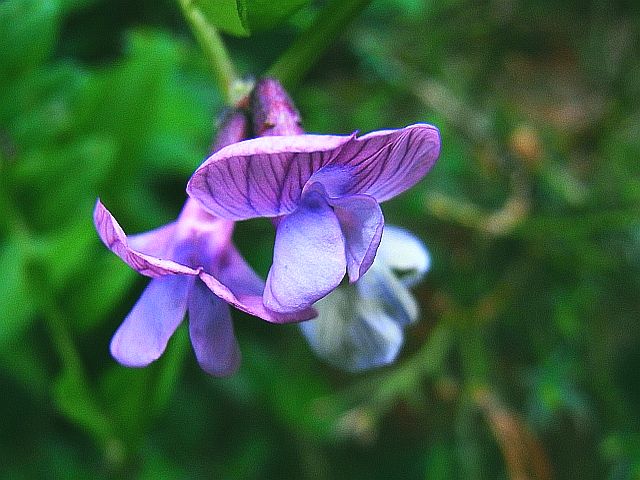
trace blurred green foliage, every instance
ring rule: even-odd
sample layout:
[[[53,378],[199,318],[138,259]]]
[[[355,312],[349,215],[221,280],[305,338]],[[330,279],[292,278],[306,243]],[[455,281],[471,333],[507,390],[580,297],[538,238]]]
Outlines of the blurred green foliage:
[[[272,29],[284,21],[303,6],[310,0],[225,0],[214,2],[203,0],[195,0],[195,4],[199,7],[211,24],[223,31],[238,36],[248,36],[258,32]]]
[[[98,195],[131,233],[146,230],[172,220],[183,202],[186,179],[207,153],[222,99],[174,2],[144,0],[6,0],[0,4],[0,389],[0,478],[513,478],[640,479],[640,94],[640,3],[627,1],[500,0],[495,2],[374,0],[292,93],[310,131],[329,133],[397,127],[424,120],[441,127],[444,151],[435,169],[417,188],[383,206],[388,222],[411,228],[430,246],[435,268],[416,292],[424,315],[410,332],[402,357],[394,366],[357,376],[337,372],[314,358],[295,326],[274,326],[235,312],[244,361],[237,376],[213,380],[197,368],[184,329],[179,330],[162,359],[146,369],[125,369],[108,356],[108,341],[146,283],[100,244],[90,218]],[[260,75],[312,21],[323,4],[313,1],[281,28],[245,39],[230,39],[232,56],[244,72]],[[266,221],[240,223],[236,243],[263,274],[269,266],[273,233]]]

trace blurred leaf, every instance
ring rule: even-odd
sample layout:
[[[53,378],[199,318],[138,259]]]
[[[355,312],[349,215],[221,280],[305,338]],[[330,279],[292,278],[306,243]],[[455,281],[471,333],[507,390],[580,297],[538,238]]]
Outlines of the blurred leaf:
[[[154,412],[159,413],[165,410],[180,383],[179,377],[183,370],[185,359],[187,354],[190,350],[190,343],[187,326],[183,324],[176,330],[169,343],[166,351],[159,361],[160,366],[157,375],[154,394]]]
[[[68,131],[74,118],[73,104],[86,81],[86,73],[70,63],[60,63],[52,66],[40,66],[24,74],[10,82],[0,90],[0,121],[7,123],[13,139],[22,149],[44,146],[50,146]]]
[[[563,352],[556,352],[543,361],[529,377],[532,388],[528,403],[530,423],[534,425],[547,426],[557,421],[561,414],[568,415],[581,428],[586,429],[592,420],[593,415],[588,396],[580,390],[575,378],[578,367],[569,358],[562,358],[567,354]]]
[[[31,341],[23,341],[20,338],[12,344],[4,344],[0,350],[0,364],[2,369],[19,381],[24,388],[31,392],[32,395],[37,398],[43,398],[48,394],[48,390],[51,380],[46,369],[44,369],[42,364],[44,356],[36,348],[35,342]]]
[[[491,478],[482,474],[488,470],[487,464],[491,456],[487,454],[487,446],[491,445],[487,438],[482,438],[480,419],[477,408],[464,398],[460,406],[459,404],[455,427],[456,435],[457,459],[463,473],[462,478],[476,479]]]
[[[102,135],[111,135],[119,142],[118,159],[109,166],[117,172],[119,178],[127,179],[132,173],[136,172],[144,158],[141,153],[156,125],[157,112],[167,96],[179,57],[179,44],[166,35],[155,32],[138,31],[127,37],[127,55],[122,63],[98,76],[87,86],[81,103],[77,111],[76,128],[98,131]]]
[[[3,318],[0,330],[0,348],[4,348],[6,344],[15,340],[28,326],[33,319],[37,304],[31,296],[34,292],[30,292],[25,267],[26,269],[24,249],[16,242],[20,240],[11,240],[7,243],[0,246],[0,310]]]
[[[119,259],[100,244],[99,248],[94,248],[91,256],[84,259],[91,267],[79,275],[74,276],[66,287],[64,291],[69,293],[64,297],[67,304],[67,309],[74,319],[73,327],[81,331],[89,329],[113,313],[115,306],[119,305],[135,281],[139,276],[132,270],[122,263]],[[97,247],[99,242],[96,237],[92,243]]]
[[[187,474],[184,466],[171,462],[172,459],[165,454],[165,452],[153,450],[147,453],[138,475],[136,476],[137,480],[175,479],[185,479],[194,477]]]
[[[600,445],[600,452],[609,462],[613,463],[609,478],[616,479],[636,479],[640,473],[640,436],[636,431],[612,432],[604,438]]]
[[[426,465],[424,478],[427,480],[447,480],[455,477],[455,466],[456,462],[455,458],[453,445],[449,445],[440,443],[435,443],[428,451],[426,458]]]
[[[183,326],[172,336],[166,351],[158,361],[145,368],[128,368],[118,365],[112,365],[101,378],[100,390],[102,398],[109,402],[110,412],[119,430],[124,433],[127,444],[138,445],[142,440],[150,421],[165,410],[179,384],[178,377],[184,364],[185,354],[189,351],[188,330]]]
[[[271,29],[285,20],[299,9],[311,0],[237,0],[237,7],[242,24],[248,33],[253,33]]]
[[[241,450],[226,462],[226,473],[223,478],[259,478],[264,469],[265,464],[276,454],[273,449],[267,438],[252,435],[250,440],[246,441]]]
[[[33,198],[28,207],[34,217],[38,219],[39,227],[54,227],[57,235],[61,233],[60,225],[69,222],[71,213],[83,211],[85,220],[84,226],[86,239],[88,225],[90,225],[91,211],[94,195],[116,157],[116,149],[111,139],[100,136],[86,135],[75,142],[52,150],[34,150],[25,155],[15,172],[23,185],[18,194]],[[87,197],[92,199],[87,202]]]
[[[70,219],[69,224],[56,229],[38,238],[34,251],[47,266],[47,277],[50,283],[55,288],[63,288],[71,277],[75,275],[82,275],[87,266],[86,262],[95,247],[96,233],[91,222],[90,210],[83,208],[79,209],[80,216],[75,212],[76,217]]]
[[[70,420],[83,428],[88,432],[100,443],[104,445],[109,439],[113,437],[113,426],[110,420],[103,413],[97,405],[97,397],[90,392],[81,377],[67,369],[60,376],[55,382],[53,389],[53,395],[55,403],[61,412]]]
[[[59,0],[61,5],[64,9],[66,13],[74,12],[76,10],[80,10],[88,7],[94,4],[99,2],[99,0]]]
[[[237,0],[192,0],[195,3],[206,17],[210,24],[226,33],[237,36],[249,36],[250,33],[243,23],[240,16]]]
[[[8,0],[0,3],[0,45],[4,45],[0,52],[0,86],[9,78],[14,77],[40,63],[50,55],[55,45],[60,20],[58,6],[58,2],[54,0]]]
[[[136,368],[126,368],[115,364],[102,375],[100,387],[101,398],[109,402],[109,411],[118,431],[122,432],[124,441],[128,444],[139,446],[149,420],[153,414],[153,401],[150,395],[153,387],[152,381],[154,367],[148,367],[144,369]]]
[[[243,362],[238,376],[244,377],[256,390],[256,394],[262,396],[263,400],[276,415],[291,428],[309,436],[325,438],[332,432],[334,419],[329,416],[320,415],[315,410],[318,406],[318,400],[327,395],[329,390],[323,378],[315,375],[309,364],[299,361],[294,364],[280,362],[281,357],[267,350],[260,344],[253,343],[249,345],[243,345]],[[243,379],[233,379],[230,385]]]
[[[224,32],[237,36],[248,36],[254,33],[269,30],[277,26],[311,0],[195,0],[195,2],[207,18],[210,23]]]
[[[38,468],[37,464],[31,464],[27,471],[32,470],[32,472],[28,475],[32,478],[40,476],[42,471],[46,471],[51,477],[61,480],[84,480],[88,478],[92,478],[97,480],[102,477],[96,474],[96,469],[88,460],[86,455],[79,455],[77,446],[61,435],[52,436],[39,439],[39,452],[45,452],[42,459],[45,466]]]

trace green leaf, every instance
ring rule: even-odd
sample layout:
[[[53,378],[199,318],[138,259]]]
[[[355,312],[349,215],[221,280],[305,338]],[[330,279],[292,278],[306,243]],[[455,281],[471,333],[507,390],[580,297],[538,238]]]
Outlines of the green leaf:
[[[456,460],[454,455],[455,449],[454,445],[442,443],[434,443],[428,450],[426,458],[425,479],[436,480],[441,479],[443,480],[453,478],[455,477],[455,465]]]
[[[0,349],[0,369],[9,376],[14,378],[18,382],[36,398],[45,398],[48,394],[48,390],[51,380],[47,371],[43,366],[43,362],[47,361],[42,353],[33,341],[24,341],[20,340]]]
[[[70,109],[87,76],[81,69],[69,63],[52,65],[40,66],[6,83],[0,90],[0,122],[5,122],[9,127],[9,131],[14,142],[22,149],[34,146],[50,145],[66,134],[76,114]]]
[[[148,140],[155,127],[155,119],[160,106],[168,94],[168,89],[180,58],[178,44],[167,35],[148,31],[139,31],[128,34],[126,59],[118,66],[99,79],[99,87],[91,90],[92,98],[85,99],[82,110],[77,113],[83,115],[82,124],[88,128],[112,135],[121,140],[120,148],[123,154],[117,165],[111,165],[125,175],[125,168],[135,169],[136,165],[133,159],[140,160],[139,153]]]
[[[241,20],[236,0],[195,0],[193,3],[198,7],[205,16],[211,25],[226,33],[237,36],[249,36],[250,32],[243,24]]]
[[[95,251],[97,234],[91,222],[91,210],[82,205],[70,220],[69,224],[37,238],[34,247],[35,251],[42,263],[47,265],[47,278],[52,287],[56,291],[63,288],[69,280],[85,273],[87,269],[87,260]]]
[[[0,246],[0,311],[3,317],[2,326],[0,330],[0,347],[17,338],[27,327],[32,320],[36,309],[35,303],[30,297],[28,290],[28,283],[25,270],[25,260],[23,250],[16,240]]]
[[[60,21],[58,3],[52,0],[15,0],[0,3],[0,45],[4,45],[0,52],[0,85],[4,79],[14,76],[39,64],[49,57],[55,46]]]
[[[169,343],[166,351],[160,360],[156,378],[153,407],[155,412],[160,413],[164,411],[171,400],[179,383],[180,376],[182,372],[186,356],[189,351],[189,339],[188,330],[184,323],[177,330]]]
[[[290,16],[302,7],[308,3],[308,0],[237,0],[237,9],[240,15],[240,19],[247,32],[252,33],[269,30],[283,22]]]
[[[153,398],[149,395],[153,391],[154,373],[155,366],[142,369],[137,368],[126,368],[115,364],[101,376],[99,388],[100,396],[105,402],[109,402],[109,412],[112,417],[115,426],[125,442],[130,445],[138,445],[142,439],[151,419],[154,415],[152,402]]]
[[[114,308],[121,303],[134,281],[139,278],[134,271],[123,264],[121,260],[106,249],[96,237],[94,243],[95,247],[91,255],[85,257],[87,264],[91,265],[91,269],[87,269],[82,275],[78,274],[64,289],[69,292],[66,296],[67,309],[75,320],[74,327],[80,331],[89,329],[113,315]],[[82,294],[76,294],[72,292],[82,292]]]
[[[95,438],[99,442],[105,444],[109,439],[113,438],[113,429],[112,424],[108,418],[103,413],[98,405],[96,396],[92,394],[80,377],[72,373],[72,370],[66,370],[56,381],[53,388],[53,397],[58,408],[68,419],[83,428]]]
[[[262,405],[268,405],[271,412],[283,423],[302,435],[317,438],[326,438],[331,435],[334,421],[330,411],[320,416],[317,411],[318,401],[328,395],[330,391],[329,387],[322,377],[315,375],[313,359],[310,355],[305,357],[300,353],[293,354],[297,360],[294,365],[282,363],[280,356],[275,351],[267,349],[257,342],[249,342],[242,345],[243,363],[238,373],[232,377],[218,380],[220,384],[237,395],[242,389],[240,385],[252,385],[256,391],[249,393],[254,398],[259,398]]]
[[[254,33],[272,29],[283,22],[294,13],[309,2],[309,0],[196,0],[195,3],[212,25],[226,33],[237,36],[248,36]]]
[[[20,196],[27,198],[34,192],[38,192],[24,208],[40,227],[56,227],[62,223],[69,221],[71,215],[82,211],[85,221],[85,237],[87,236],[86,219],[90,219],[94,201],[99,185],[104,179],[118,152],[112,140],[97,135],[82,137],[73,143],[55,148],[34,149],[24,155],[15,172],[22,184],[18,191]],[[57,231],[52,235],[62,235],[62,231]]]

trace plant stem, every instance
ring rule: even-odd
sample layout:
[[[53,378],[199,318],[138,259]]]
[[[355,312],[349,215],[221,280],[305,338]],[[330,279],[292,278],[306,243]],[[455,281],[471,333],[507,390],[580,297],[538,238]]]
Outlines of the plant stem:
[[[215,80],[224,96],[226,102],[230,105],[235,105],[240,99],[240,95],[238,86],[242,84],[236,72],[235,68],[225,47],[221,37],[216,28],[208,22],[201,10],[194,4],[193,0],[179,0],[180,7],[198,42],[209,62]]]
[[[288,50],[269,68],[267,75],[275,77],[287,88],[293,88],[318,60],[352,19],[372,1],[370,0],[355,0],[351,1],[337,0],[332,0],[318,15],[311,27],[301,34]]]

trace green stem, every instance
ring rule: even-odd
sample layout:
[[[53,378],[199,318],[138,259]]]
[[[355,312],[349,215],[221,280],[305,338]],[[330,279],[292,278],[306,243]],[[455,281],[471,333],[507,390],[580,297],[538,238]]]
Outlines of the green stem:
[[[628,209],[609,210],[585,213],[578,215],[532,216],[514,230],[513,235],[527,237],[546,236],[555,232],[571,232],[571,236],[592,235],[613,230],[625,229],[640,222],[640,207],[632,207]]]
[[[71,336],[66,324],[66,320],[64,316],[59,310],[57,303],[52,297],[45,282],[41,281],[35,281],[34,286],[40,293],[40,308],[43,313],[43,318],[50,333],[50,336],[64,368],[79,381],[86,381],[85,374],[80,355]]]
[[[462,372],[464,378],[463,383],[465,387],[465,394],[470,395],[479,387],[487,385],[489,380],[490,364],[490,357],[484,337],[482,321],[473,313],[469,311],[462,311],[458,326],[459,345],[461,358]]]
[[[208,60],[215,80],[223,94],[226,102],[230,105],[235,105],[241,98],[244,89],[238,87],[243,85],[236,72],[235,68],[225,47],[221,37],[215,27],[209,23],[200,9],[194,4],[193,0],[179,0],[180,7],[196,38]]]
[[[9,196],[10,188],[10,182],[5,181],[5,176],[0,181],[0,209],[0,235],[3,231],[7,235],[11,234],[17,236],[21,241],[19,245],[26,248],[26,246],[30,245],[28,235],[27,227],[23,220],[18,216],[17,212],[13,207],[11,197]]]
[[[337,0],[332,0],[319,14],[314,22],[268,70],[267,75],[275,77],[287,88],[293,88],[318,60],[353,18],[369,4],[372,0],[355,0],[351,1]]]

